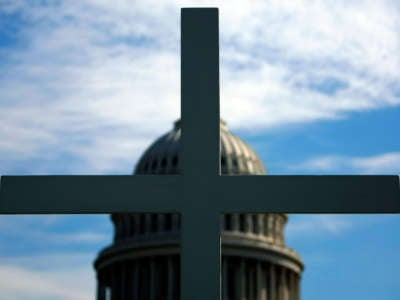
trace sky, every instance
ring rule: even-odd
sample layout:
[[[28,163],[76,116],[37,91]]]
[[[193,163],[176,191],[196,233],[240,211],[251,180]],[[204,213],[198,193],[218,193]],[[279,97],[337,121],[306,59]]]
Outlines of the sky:
[[[394,0],[366,1],[235,0],[227,1],[105,1],[101,0],[57,1],[0,0],[0,175],[81,174],[130,174],[141,154],[157,137],[171,129],[180,112],[180,53],[180,7],[218,7],[220,19],[220,53],[221,117],[226,120],[230,129],[249,143],[257,152],[271,174],[400,174],[400,55],[400,3]],[[396,215],[291,215],[286,230],[287,245],[297,250],[306,264],[302,284],[303,300],[358,299],[397,299],[400,294],[400,282],[398,278],[400,245],[400,217]],[[21,215],[0,217],[0,299],[94,299],[95,281],[92,264],[99,250],[112,242],[112,226],[108,215]]]

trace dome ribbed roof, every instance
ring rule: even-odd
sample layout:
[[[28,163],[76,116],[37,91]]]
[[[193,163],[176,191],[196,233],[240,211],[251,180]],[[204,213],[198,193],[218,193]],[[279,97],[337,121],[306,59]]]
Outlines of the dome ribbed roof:
[[[180,166],[179,154],[180,142],[180,119],[174,123],[174,128],[169,132],[157,139],[144,153],[137,164],[135,170],[135,174],[180,174]],[[267,172],[261,160],[256,154],[250,146],[241,139],[228,130],[226,123],[222,119],[220,123],[221,153],[221,174],[227,174],[231,175],[238,174],[242,175],[249,174],[249,175],[266,174]]]

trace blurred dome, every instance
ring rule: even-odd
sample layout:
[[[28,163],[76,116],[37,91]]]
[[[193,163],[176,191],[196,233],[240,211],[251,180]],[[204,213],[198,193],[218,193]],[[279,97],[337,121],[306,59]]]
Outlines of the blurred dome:
[[[177,212],[162,212],[158,213],[140,212],[112,213],[111,218],[114,228],[114,239],[112,244],[102,250],[94,263],[97,275],[97,300],[114,299],[134,299],[138,300],[161,299],[180,300],[181,278],[181,235],[182,229],[181,214]],[[296,251],[286,246],[284,233],[288,218],[287,214],[278,213],[226,212],[220,214],[221,237],[220,241],[221,257],[221,299],[239,300],[243,299],[252,300],[300,300],[300,285],[304,264]],[[158,139],[144,152],[135,169],[135,174],[181,174],[179,157],[180,139],[180,121],[176,121],[173,129]],[[249,175],[266,174],[266,170],[262,162],[249,145],[228,130],[225,122],[220,121],[221,152],[221,173],[231,175]]]
[[[137,174],[177,174],[181,173],[180,166],[179,152],[180,146],[180,135],[181,131],[180,124],[180,119],[174,123],[173,129],[156,140],[144,153],[137,164],[134,173]],[[261,160],[250,146],[236,135],[229,131],[225,121],[220,120],[221,158],[221,174],[238,175],[247,175],[267,174],[266,169]]]

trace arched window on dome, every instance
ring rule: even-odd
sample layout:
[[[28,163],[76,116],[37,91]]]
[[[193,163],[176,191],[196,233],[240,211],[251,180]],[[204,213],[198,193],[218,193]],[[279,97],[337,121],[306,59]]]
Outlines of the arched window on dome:
[[[226,159],[225,155],[221,155],[221,167],[224,168],[226,167]]]
[[[232,160],[232,164],[235,169],[238,167],[238,162],[236,158],[233,158]]]
[[[178,159],[177,155],[174,155],[172,161],[172,166],[175,168],[177,168],[178,164]]]
[[[166,172],[167,162],[167,161],[166,157],[163,157],[161,161],[161,172],[164,173]]]
[[[158,166],[158,162],[157,158],[155,158],[152,163],[152,172],[156,172],[157,166]]]

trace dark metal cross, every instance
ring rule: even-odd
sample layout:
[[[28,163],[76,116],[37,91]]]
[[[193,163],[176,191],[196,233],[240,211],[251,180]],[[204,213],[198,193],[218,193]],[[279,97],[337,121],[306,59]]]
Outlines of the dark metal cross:
[[[0,214],[76,214],[150,212],[177,212],[182,214],[181,253],[181,299],[188,300],[220,299],[220,214],[226,212],[323,213],[400,213],[399,176],[220,176],[219,79],[219,63],[218,8],[183,8],[181,12],[181,99],[183,175],[89,176],[5,176],[1,177]]]

